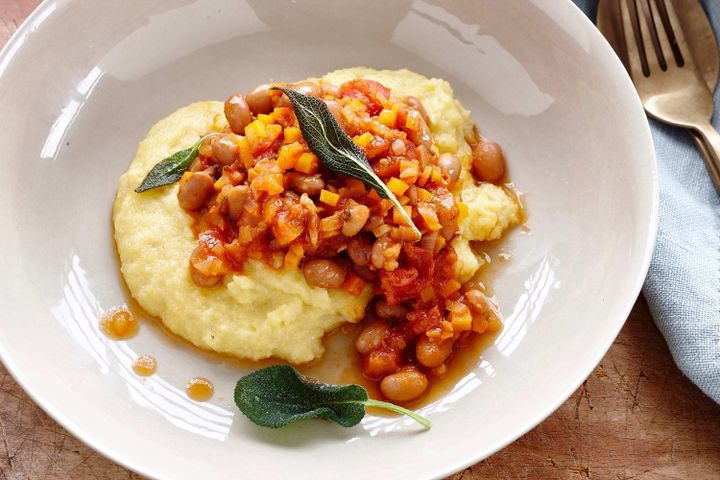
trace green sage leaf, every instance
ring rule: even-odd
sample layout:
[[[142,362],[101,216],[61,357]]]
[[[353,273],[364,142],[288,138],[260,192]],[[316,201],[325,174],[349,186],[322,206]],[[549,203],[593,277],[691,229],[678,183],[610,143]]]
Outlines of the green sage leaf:
[[[337,122],[323,101],[314,97],[302,94],[290,89],[279,87],[272,88],[280,90],[288,96],[292,103],[303,137],[312,151],[329,169],[337,173],[344,174],[361,181],[378,192],[381,197],[389,199],[400,212],[419,239],[421,234],[410,217],[394,195],[387,186],[375,173],[360,147],[356,145]]]
[[[370,406],[388,409],[409,416],[426,428],[430,428],[430,421],[407,409],[390,403],[369,399],[367,391],[359,385],[335,385],[322,383],[308,378],[298,373],[293,367],[286,365],[276,365],[261,369],[243,377],[237,382],[234,393],[234,400],[240,410],[253,422],[259,425],[271,428],[279,428],[295,421],[314,418],[331,420],[345,427],[357,425],[365,415],[365,407]]]
[[[205,140],[219,134],[215,132],[206,135],[202,137],[191,147],[177,152],[157,163],[150,171],[142,182],[134,191],[139,193],[162,186],[177,182],[182,176],[199,153],[199,148]]]

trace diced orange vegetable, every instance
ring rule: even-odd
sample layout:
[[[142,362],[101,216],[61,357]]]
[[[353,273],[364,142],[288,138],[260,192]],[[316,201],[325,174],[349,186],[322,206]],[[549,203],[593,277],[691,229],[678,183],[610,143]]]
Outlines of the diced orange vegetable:
[[[380,112],[379,117],[379,121],[384,125],[391,128],[396,128],[397,113],[394,111],[389,109],[385,109]]]
[[[274,142],[282,134],[283,128],[281,125],[275,124],[266,125],[266,129],[268,138],[268,146]]]
[[[267,125],[259,120],[255,120],[245,127],[245,135],[250,146],[251,152],[256,153],[268,149],[279,136],[282,132],[282,128],[280,125],[274,124]]]
[[[446,240],[441,236],[439,236],[436,241],[434,253],[438,253],[446,244]]]
[[[238,155],[246,169],[252,168],[253,163],[253,158],[248,141],[245,137],[240,137],[236,142],[238,146]]]
[[[416,190],[418,198],[418,201],[421,201],[428,202],[432,200],[434,196],[432,193],[427,190],[423,188],[417,188]]]
[[[407,225],[407,221],[396,207],[393,211],[393,222],[398,225]],[[412,214],[412,207],[408,205],[404,205],[403,208],[410,217]]]
[[[267,125],[274,123],[275,123],[274,118],[272,115],[266,114],[258,114],[256,118]]]
[[[400,174],[400,178],[404,181],[409,184],[413,184],[416,183],[419,176],[419,172],[415,169],[405,169],[407,170],[403,170]]]
[[[389,190],[396,196],[402,196],[409,187],[409,185],[403,181],[393,176],[387,183]]]
[[[297,127],[286,127],[284,130],[284,143],[292,143],[298,141],[301,137],[301,130]]]
[[[270,114],[274,122],[282,125],[286,127],[290,125],[294,122],[294,115],[292,109],[285,107],[276,107]]]
[[[345,280],[342,286],[343,289],[356,296],[360,295],[363,291],[367,284],[361,277],[349,271],[346,275]]]
[[[413,110],[407,113],[405,123],[405,128],[409,130],[413,130],[414,131],[418,129],[420,124],[420,114],[417,110]]]
[[[263,138],[267,137],[267,133],[266,124],[259,120],[255,120],[248,124],[245,128],[245,132],[248,137],[251,135],[258,138]]]
[[[304,152],[304,148],[299,142],[295,142],[280,147],[278,154],[277,162],[283,170],[286,170],[295,167],[299,157]]]
[[[263,191],[271,195],[278,195],[284,191],[283,180],[283,175],[280,173],[273,173],[260,176],[253,180],[251,186],[258,191]]]
[[[423,186],[426,184],[430,177],[432,172],[432,168],[430,165],[426,165],[428,166],[425,166],[416,183],[421,186]]]
[[[432,287],[433,286],[425,286],[420,292],[420,296],[423,301],[426,302],[434,298],[435,297],[435,293]]]
[[[355,110],[366,110],[366,106],[363,103],[356,99],[352,99],[350,103],[350,106]]]
[[[313,174],[316,172],[319,165],[319,160],[315,154],[310,152],[306,152],[301,154],[296,163],[294,169],[297,171],[308,174]]]
[[[445,181],[442,176],[442,172],[439,167],[435,166],[433,166],[431,171],[431,175],[430,177],[433,182],[436,183],[444,184],[446,182]]]
[[[450,312],[450,322],[455,333],[471,330],[473,321],[472,316],[468,307],[464,303],[455,301],[449,301],[447,304],[447,308]]]
[[[214,185],[214,189],[218,192],[222,190],[224,186],[229,185],[231,185],[229,178],[223,175],[215,181]]]
[[[441,230],[442,226],[437,216],[437,213],[433,205],[423,202],[417,204],[417,208],[418,212],[423,219],[427,227],[432,231],[436,231]]]
[[[450,296],[461,288],[461,284],[455,279],[450,279],[445,283],[441,286],[440,293],[442,297],[446,298]]]
[[[332,206],[336,206],[340,198],[340,196],[336,193],[334,193],[324,189],[322,189],[320,193],[320,198],[319,196],[320,201],[328,205]]]
[[[304,250],[302,246],[296,244],[292,244],[289,249],[285,256],[284,261],[284,267],[287,269],[294,270],[298,268],[299,264],[302,259],[304,255]]]
[[[376,190],[372,189],[371,189],[367,195],[367,199],[375,203],[380,202],[381,198]]]
[[[373,135],[370,132],[366,132],[362,134],[353,138],[353,140],[358,146],[363,147],[367,146],[373,139]]]

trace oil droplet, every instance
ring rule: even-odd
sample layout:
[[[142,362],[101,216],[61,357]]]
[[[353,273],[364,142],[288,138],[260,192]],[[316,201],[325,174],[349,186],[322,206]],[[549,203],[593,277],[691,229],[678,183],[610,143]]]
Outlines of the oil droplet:
[[[135,373],[139,376],[146,377],[152,375],[156,372],[157,368],[157,362],[155,358],[151,356],[147,355],[142,355],[133,363],[132,368]]]
[[[107,337],[116,340],[124,340],[133,337],[137,332],[139,328],[138,322],[128,308],[124,306],[122,307],[116,307],[109,310],[104,314],[100,321],[100,328]]]
[[[195,401],[201,402],[209,400],[213,396],[214,388],[210,381],[201,377],[195,377],[189,381],[186,387],[186,392],[189,398]]]

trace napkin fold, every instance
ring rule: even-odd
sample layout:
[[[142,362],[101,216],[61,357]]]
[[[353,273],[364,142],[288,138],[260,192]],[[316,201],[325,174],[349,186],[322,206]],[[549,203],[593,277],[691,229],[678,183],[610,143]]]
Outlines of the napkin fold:
[[[643,290],[655,322],[663,334],[677,364],[684,374],[716,402],[720,404],[720,197],[715,189],[701,157],[692,143],[688,131],[650,120],[658,166],[660,194],[659,227],[656,247]],[[720,31],[720,2],[716,0],[701,1],[717,36]],[[597,0],[573,0],[594,22],[596,13]],[[716,128],[720,127],[720,95],[715,91],[715,116],[712,123]]]

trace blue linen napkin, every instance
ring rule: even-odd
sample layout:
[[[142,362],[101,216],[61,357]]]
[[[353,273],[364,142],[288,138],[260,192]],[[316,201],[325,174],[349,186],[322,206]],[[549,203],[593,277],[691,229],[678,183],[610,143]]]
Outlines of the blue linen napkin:
[[[715,402],[720,403],[720,197],[714,187],[701,158],[686,131],[650,119],[658,166],[660,194],[659,223],[657,243],[643,290],[654,319],[665,338],[679,368]],[[716,0],[701,0],[716,33],[720,33],[720,3]],[[594,22],[596,12],[597,0],[573,0]],[[720,127],[720,95],[716,89],[714,127]]]

